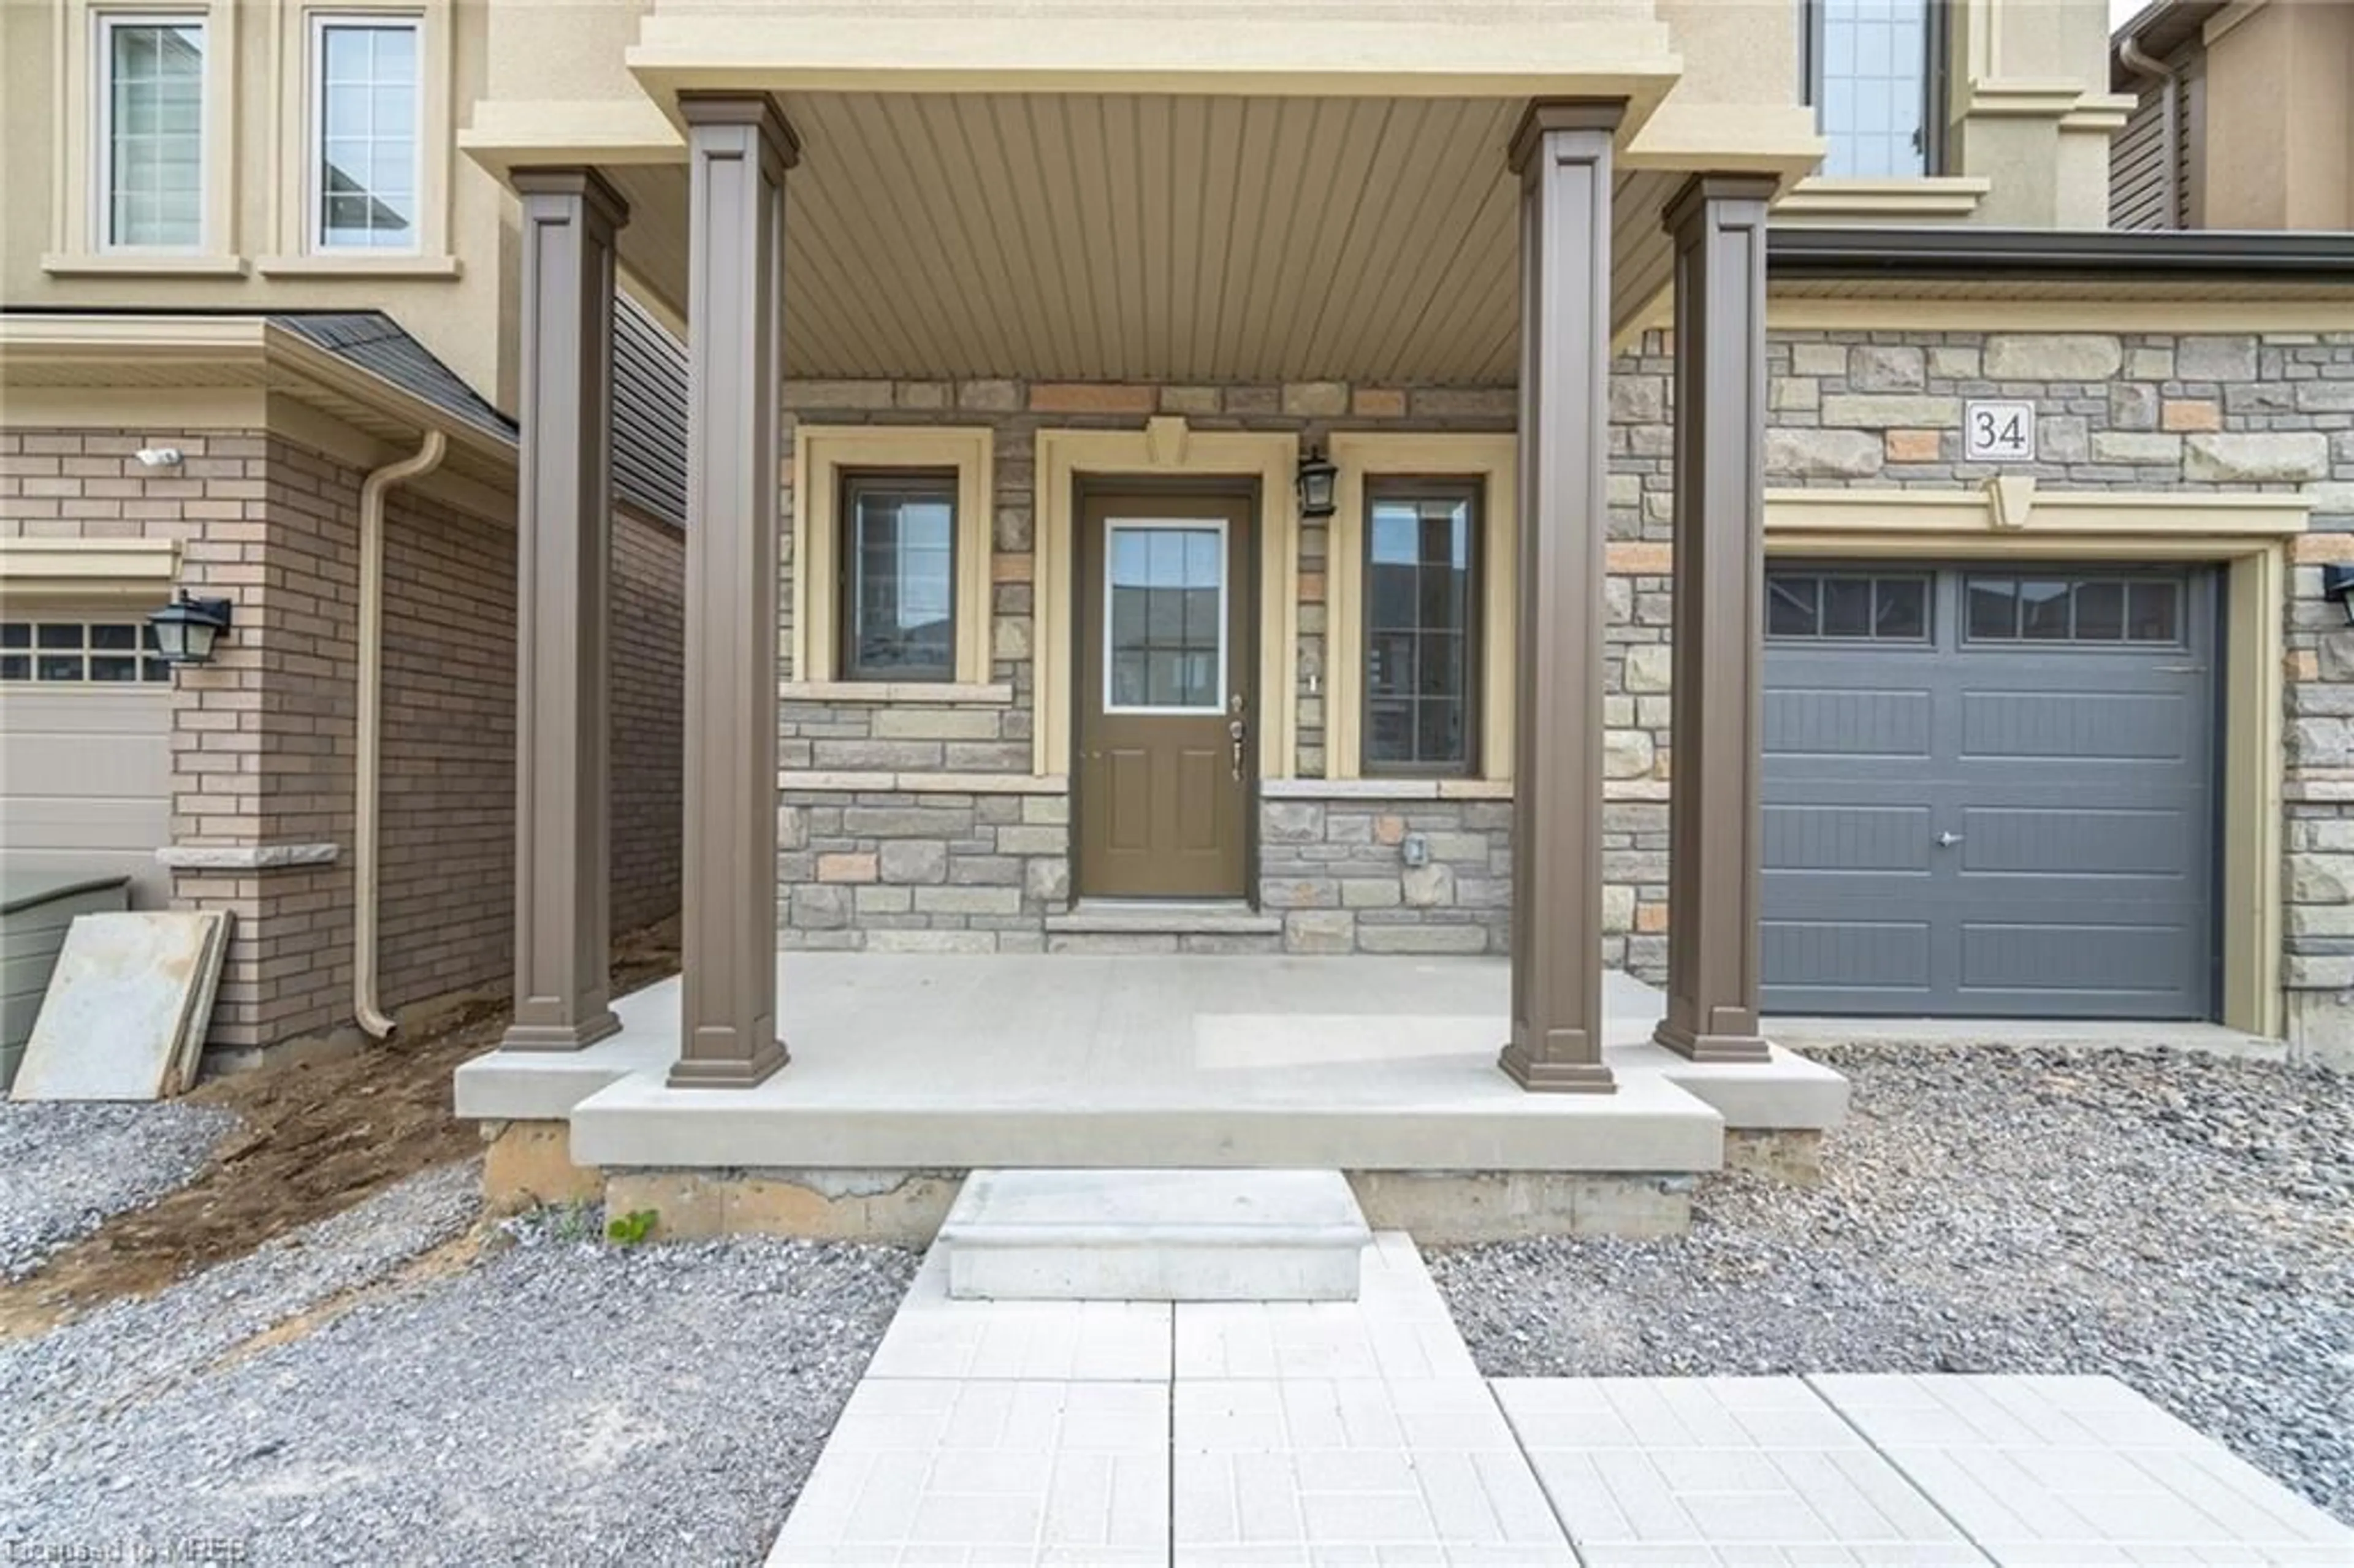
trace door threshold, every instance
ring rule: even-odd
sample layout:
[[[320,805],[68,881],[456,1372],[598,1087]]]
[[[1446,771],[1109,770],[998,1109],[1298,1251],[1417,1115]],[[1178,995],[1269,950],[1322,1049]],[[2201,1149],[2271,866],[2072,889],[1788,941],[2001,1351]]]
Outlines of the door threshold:
[[[1078,900],[1068,912],[1046,916],[1044,929],[1052,934],[1245,935],[1274,935],[1282,931],[1281,916],[1256,911],[1243,899],[1173,899],[1088,897]]]

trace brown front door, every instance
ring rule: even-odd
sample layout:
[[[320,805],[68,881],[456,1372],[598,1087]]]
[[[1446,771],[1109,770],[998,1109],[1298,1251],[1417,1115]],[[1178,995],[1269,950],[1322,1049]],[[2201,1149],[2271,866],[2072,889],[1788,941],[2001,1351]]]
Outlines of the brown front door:
[[[1076,693],[1078,890],[1082,895],[1177,898],[1242,897],[1246,890],[1248,804],[1257,707],[1253,681],[1252,504],[1246,495],[1100,494],[1084,504],[1076,587],[1081,601]]]

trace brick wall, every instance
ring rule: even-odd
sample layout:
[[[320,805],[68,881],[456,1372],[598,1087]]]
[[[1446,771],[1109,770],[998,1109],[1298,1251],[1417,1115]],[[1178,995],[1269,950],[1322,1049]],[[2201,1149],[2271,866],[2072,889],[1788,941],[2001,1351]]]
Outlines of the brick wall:
[[[31,537],[160,537],[180,542],[184,586],[234,601],[236,623],[210,664],[179,673],[173,694],[173,845],[230,850],[334,845],[327,864],[175,871],[175,904],[229,911],[236,924],[210,1029],[215,1046],[261,1046],[344,1025],[351,1011],[359,469],[269,432],[18,430],[0,431],[0,534]],[[379,994],[391,1009],[458,989],[504,985],[513,955],[514,543],[510,521],[481,518],[403,489],[387,508]],[[628,519],[616,531],[615,908],[617,927],[663,917],[678,905],[682,550],[675,530]],[[164,444],[186,454],[177,471],[148,471],[132,454]]]

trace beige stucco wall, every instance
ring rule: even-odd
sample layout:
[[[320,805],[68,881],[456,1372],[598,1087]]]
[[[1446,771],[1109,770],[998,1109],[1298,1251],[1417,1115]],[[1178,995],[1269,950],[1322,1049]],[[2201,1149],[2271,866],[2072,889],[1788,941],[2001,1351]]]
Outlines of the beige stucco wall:
[[[2227,12],[2210,26],[2206,62],[2203,164],[2203,223],[2214,228],[2343,228],[2354,226],[2354,5],[2268,2],[2242,13]]]
[[[87,141],[77,109],[88,107],[87,0],[0,5],[0,145],[5,145],[6,222],[0,222],[0,307],[215,310],[382,309],[493,401],[514,407],[513,205],[492,177],[455,151],[451,130],[486,89],[491,7],[480,0],[427,0],[405,8],[423,16],[428,107],[441,112],[426,134],[425,252],[414,258],[302,258],[303,50],[310,12],[296,5],[215,0],[205,9],[208,48],[221,57],[207,84],[208,165],[221,193],[202,257],[132,269],[123,259],[91,256]],[[500,13],[540,8],[501,5]]]

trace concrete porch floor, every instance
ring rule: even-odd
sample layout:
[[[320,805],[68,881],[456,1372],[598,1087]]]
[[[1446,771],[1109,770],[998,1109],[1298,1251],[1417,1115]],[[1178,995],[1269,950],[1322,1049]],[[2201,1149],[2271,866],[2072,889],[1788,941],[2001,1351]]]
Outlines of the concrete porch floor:
[[[962,1170],[979,1166],[1278,1166],[1408,1171],[1696,1172],[1721,1166],[1725,1128],[1817,1131],[1840,1119],[1848,1090],[1839,1075],[1784,1051],[1764,1065],[1693,1065],[1648,1042],[1662,1007],[1658,991],[1621,973],[1607,976],[1606,1053],[1620,1086],[1613,1096],[1525,1094],[1495,1065],[1509,1012],[1509,966],[1469,959],[840,955],[794,953],[780,957],[780,1007],[791,1064],[754,1090],[674,1089],[663,1078],[678,1050],[679,982],[664,981],[620,1001],[620,1033],[578,1054],[493,1052],[459,1069],[456,1110],[465,1118],[569,1122],[573,1160],[603,1169]]]

